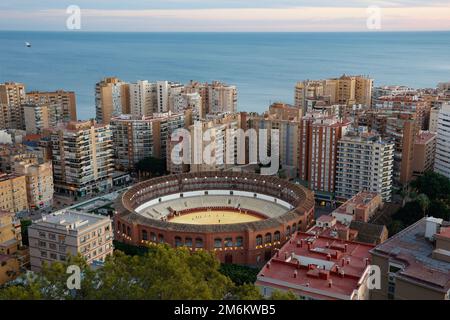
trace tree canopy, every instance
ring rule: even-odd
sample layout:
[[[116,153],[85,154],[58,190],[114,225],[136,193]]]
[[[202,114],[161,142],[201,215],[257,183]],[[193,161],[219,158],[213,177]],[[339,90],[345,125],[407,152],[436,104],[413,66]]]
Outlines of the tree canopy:
[[[81,256],[70,257],[67,262],[56,262],[49,266],[45,264],[41,273],[30,273],[21,277],[20,281],[6,286],[0,290],[0,300],[34,299],[63,300],[156,300],[198,300],[223,299],[258,300],[263,298],[258,289],[251,283],[247,283],[240,286],[235,285],[231,279],[220,272],[220,263],[213,253],[201,250],[193,252],[186,248],[173,248],[163,244],[150,247],[148,251],[139,255],[127,255],[120,251],[116,251],[113,256],[107,258],[103,266],[98,268],[90,268]],[[71,275],[65,272],[70,265],[79,265],[81,272],[81,290],[68,290],[67,285],[67,279]],[[276,291],[271,299],[293,299],[296,295]]]

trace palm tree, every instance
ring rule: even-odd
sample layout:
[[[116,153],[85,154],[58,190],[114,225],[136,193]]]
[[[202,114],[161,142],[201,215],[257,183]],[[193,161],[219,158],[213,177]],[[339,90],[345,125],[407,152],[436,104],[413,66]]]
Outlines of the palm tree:
[[[420,206],[422,210],[423,216],[425,216],[426,212],[428,209],[430,205],[430,201],[427,195],[423,194],[419,194],[416,199],[416,200]]]

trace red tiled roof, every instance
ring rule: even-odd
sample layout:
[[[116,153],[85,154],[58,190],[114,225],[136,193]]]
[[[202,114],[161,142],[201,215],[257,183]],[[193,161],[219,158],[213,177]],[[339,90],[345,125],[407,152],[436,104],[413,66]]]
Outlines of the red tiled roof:
[[[369,251],[375,246],[320,236],[316,237],[306,233],[299,233],[289,241],[278,252],[259,273],[257,284],[270,286],[274,283],[286,290],[303,291],[307,296],[318,295],[325,299],[343,299],[350,298],[354,290],[358,289],[360,281],[369,263],[370,255]]]

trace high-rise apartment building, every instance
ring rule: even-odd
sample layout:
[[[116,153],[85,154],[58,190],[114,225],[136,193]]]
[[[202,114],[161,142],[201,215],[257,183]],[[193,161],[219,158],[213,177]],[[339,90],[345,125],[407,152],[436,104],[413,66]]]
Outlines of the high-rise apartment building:
[[[393,114],[386,119],[386,131],[385,136],[394,143],[394,181],[402,185],[409,183],[412,180],[413,168],[414,144],[417,131],[417,125],[415,115],[411,113],[398,112]]]
[[[203,107],[202,103],[202,99],[200,94],[196,92],[192,93],[180,92],[182,93],[174,94],[172,98],[172,102],[170,111],[177,113],[181,113],[188,109],[192,110],[194,120],[200,120],[203,113],[202,108]]]
[[[191,93],[196,92],[200,94],[202,101],[202,110],[203,114],[200,116],[203,118],[208,114],[233,113],[237,111],[237,90],[236,86],[226,84],[218,81],[214,81],[211,83],[201,83],[192,81],[184,87],[187,93]]]
[[[436,133],[437,132],[438,124],[438,120],[440,109],[440,107],[435,107],[430,110],[429,124],[428,127],[429,128],[428,131],[432,133]]]
[[[40,271],[44,263],[49,264],[59,261],[66,261],[69,256],[76,256],[80,253],[85,259],[89,265],[97,261],[104,261],[107,256],[112,255],[113,251],[113,235],[111,219],[108,217],[75,211],[61,211],[50,214],[35,222],[28,228],[30,251],[31,271]]]
[[[339,78],[328,79],[324,80],[308,80],[296,83],[294,99],[295,101],[295,106],[301,108],[305,113],[307,110],[308,100],[321,100],[326,101],[331,105],[337,104],[349,106],[361,104],[366,107],[371,107],[373,80],[365,76],[350,76],[344,75]]]
[[[26,97],[25,88],[25,84],[20,83],[5,82],[7,83],[0,84],[0,129],[24,129],[23,116],[23,111],[21,105],[25,101]]]
[[[86,121],[82,122],[71,122],[57,127],[52,130],[51,135],[53,159],[54,185],[56,192],[63,193],[73,196],[81,196],[110,188],[112,185],[112,173],[114,169],[114,161],[113,157],[114,151],[112,141],[112,133],[109,125],[105,125],[97,124],[93,121]]]
[[[271,135],[274,130],[278,130],[279,138],[279,164],[289,177],[296,177],[298,169],[298,151],[299,145],[297,144],[302,113],[301,109],[281,103],[274,103],[269,107],[269,111],[261,115],[250,114],[247,118],[247,128],[256,130],[259,136],[260,129],[265,129],[267,133],[267,148],[269,151],[272,146],[271,141]]]
[[[129,87],[130,97],[130,112],[133,116],[137,117],[148,116],[152,115],[155,110],[157,102],[157,95],[156,84],[148,82],[147,80],[140,80],[135,83],[130,83]]]
[[[384,201],[391,201],[392,192],[394,144],[384,141],[379,134],[372,133],[365,130],[349,130],[349,132],[339,140],[338,145],[335,194],[337,199],[342,200],[346,200],[351,198],[362,191],[367,191],[381,194]]]
[[[163,158],[167,158],[167,144],[171,133],[175,130],[186,126],[188,119],[184,113],[172,113],[171,112],[161,114],[155,113],[151,116],[146,117],[136,118],[131,115],[122,115],[111,119],[111,128],[113,135],[113,142],[115,154],[116,167],[121,169],[130,170],[141,160],[148,157]]]
[[[26,180],[25,176],[21,175],[11,174],[4,174],[0,173],[0,210],[2,210],[14,213],[18,213],[23,212],[28,210],[27,190],[26,185]]]
[[[51,161],[41,162],[34,154],[22,154],[14,157],[14,161],[12,165],[12,169],[15,174],[25,176],[26,186],[28,205],[30,209],[47,207],[52,205],[53,201],[53,192],[54,194],[52,165]]]
[[[46,92],[34,91],[26,93],[26,100],[31,103],[38,104],[47,104],[51,106],[56,104],[56,108],[62,110],[62,119],[64,122],[75,121],[77,120],[76,103],[76,97],[73,91],[58,90],[53,92]]]
[[[423,174],[428,171],[432,171],[434,166],[434,162],[436,149],[436,134],[428,131],[421,131],[415,138],[413,156],[413,175],[417,176]]]
[[[450,104],[444,104],[439,113],[438,119],[437,130],[436,151],[434,167],[434,171],[443,175],[450,178]]]
[[[231,140],[236,140],[237,136],[237,130],[242,128],[241,114],[229,114],[207,121],[201,122],[197,122],[193,125],[189,127],[191,133],[190,142],[190,172],[213,171],[221,171],[232,168],[237,165],[237,155],[238,151],[237,144],[233,146]]]
[[[129,84],[124,82],[119,79],[114,77],[106,78],[96,84],[95,93],[96,119],[98,123],[109,124],[112,117],[118,116],[121,114],[126,114],[130,113],[130,89]]]
[[[52,104],[44,103],[36,104],[26,103],[22,105],[24,117],[25,129],[27,134],[41,134],[45,129],[52,128],[65,121],[64,112],[61,105],[57,104]]]
[[[327,117],[315,114],[308,114],[303,117],[301,124],[298,143],[299,147],[299,178],[308,182],[309,186],[312,190],[333,193],[335,190],[335,184],[337,157],[338,142],[346,132],[350,124],[350,121],[344,120],[340,120],[334,117]]]

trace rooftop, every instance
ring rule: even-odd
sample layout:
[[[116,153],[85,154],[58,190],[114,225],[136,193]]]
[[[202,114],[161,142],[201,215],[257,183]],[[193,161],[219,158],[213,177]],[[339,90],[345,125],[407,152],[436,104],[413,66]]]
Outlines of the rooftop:
[[[334,209],[334,213],[347,214],[352,214],[353,210],[356,209],[361,209],[363,210],[368,207],[373,200],[377,197],[381,196],[378,193],[374,192],[362,191],[357,194],[352,198],[348,200],[335,210]]]
[[[434,244],[425,238],[425,234],[427,218],[423,218],[417,222],[392,237],[372,250],[371,253],[378,255],[383,255],[388,256],[404,265],[404,269],[398,273],[399,275],[425,284],[434,286],[444,290],[450,290],[450,263],[440,260],[432,258],[432,253],[434,249]],[[443,231],[446,235],[449,229],[444,225]]]
[[[375,246],[320,236],[312,236],[311,234],[299,232],[283,246],[258,274],[257,284],[266,284],[302,291],[307,295],[319,297],[326,299],[351,299],[355,290],[357,290],[370,262],[370,256],[369,252]]]
[[[46,215],[41,219],[37,221],[33,224],[38,226],[57,227],[62,227],[68,230],[72,230],[81,231],[85,229],[94,225],[103,220],[109,220],[109,218],[103,216],[92,214],[73,211],[67,210],[63,210]]]
[[[426,144],[430,142],[434,139],[435,139],[437,134],[427,131],[421,131],[417,136],[416,134],[415,143],[416,144]]]

